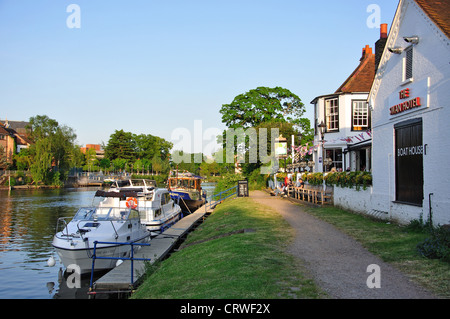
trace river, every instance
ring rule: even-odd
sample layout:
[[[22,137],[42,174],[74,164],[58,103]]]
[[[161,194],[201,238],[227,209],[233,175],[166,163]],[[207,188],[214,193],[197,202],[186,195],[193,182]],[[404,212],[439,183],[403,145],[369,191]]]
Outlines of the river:
[[[91,205],[93,197],[97,188],[74,188],[72,189],[50,189],[0,191],[0,299],[80,299],[87,298],[87,292],[89,285],[89,278],[85,278],[80,289],[66,287],[63,274],[64,270],[51,244],[54,235],[58,217],[72,217],[79,207]],[[208,196],[214,189],[214,184],[205,183],[202,187],[208,191]],[[56,266],[48,267],[47,262],[51,255],[56,259]]]

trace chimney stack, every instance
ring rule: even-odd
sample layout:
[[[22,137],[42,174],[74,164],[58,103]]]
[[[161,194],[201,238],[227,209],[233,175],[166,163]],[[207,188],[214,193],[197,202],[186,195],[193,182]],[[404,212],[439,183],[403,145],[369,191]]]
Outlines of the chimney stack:
[[[375,74],[376,74],[381,58],[382,55],[387,42],[388,32],[387,27],[388,29],[388,24],[381,24],[380,27],[380,38],[375,44]]]
[[[368,45],[366,45],[362,50],[362,56],[360,60],[360,61],[364,60],[367,56],[369,56],[373,54],[372,52],[372,48]]]

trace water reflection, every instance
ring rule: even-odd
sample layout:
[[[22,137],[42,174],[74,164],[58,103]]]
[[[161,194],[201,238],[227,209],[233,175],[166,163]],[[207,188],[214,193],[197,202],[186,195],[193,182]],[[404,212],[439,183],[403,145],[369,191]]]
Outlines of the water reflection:
[[[54,190],[26,190],[0,191],[0,283],[0,298],[36,298],[40,299],[58,297],[60,272],[59,268],[63,267],[56,255],[51,244],[55,231],[56,224],[59,217],[72,217],[79,206],[85,206],[91,204],[95,189],[56,189]],[[53,255],[57,261],[55,267],[47,267],[47,261]]]
[[[24,190],[0,191],[0,299],[41,299],[60,298],[71,299],[75,298],[80,299],[88,298],[87,292],[89,288],[90,280],[89,276],[81,277],[81,289],[68,288],[66,280],[67,276],[51,243],[56,230],[57,220],[61,217],[72,217],[80,206],[90,206],[97,188],[77,188],[79,189],[31,190]],[[55,258],[57,264],[53,267],[48,267],[47,261],[51,255]],[[214,191],[214,184],[204,184],[203,188],[208,191],[208,195]]]

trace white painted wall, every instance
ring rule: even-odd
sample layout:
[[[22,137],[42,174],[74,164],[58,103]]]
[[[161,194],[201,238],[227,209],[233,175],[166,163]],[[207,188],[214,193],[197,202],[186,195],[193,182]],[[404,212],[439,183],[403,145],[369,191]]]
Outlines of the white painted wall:
[[[385,50],[368,100],[373,110],[372,114],[373,148],[373,186],[372,203],[374,209],[378,208],[390,211],[393,217],[399,220],[406,221],[419,218],[420,214],[427,220],[430,206],[428,195],[431,193],[435,194],[431,197],[431,206],[433,213],[433,220],[435,224],[450,224],[450,167],[449,163],[450,149],[450,41],[432,22],[413,0],[402,0],[393,22],[386,47],[400,47],[405,48],[409,45],[402,37],[416,35],[420,37],[420,43],[414,46],[413,69],[413,81],[408,83],[402,83],[404,53],[401,55],[393,54]],[[419,117],[423,118],[423,145],[427,144],[427,151],[423,158],[424,164],[424,194],[423,207],[399,204],[391,202],[395,199],[394,142],[394,125],[399,122]],[[421,96],[424,106],[403,112],[394,116],[390,115],[389,108],[394,105],[398,92],[408,87],[413,91],[410,97]]]
[[[368,93],[341,93],[336,95],[339,100],[339,131],[326,133],[325,134],[324,139],[328,142],[325,142],[325,149],[335,149],[339,148],[343,150],[347,147],[347,143],[338,139],[350,136],[355,136],[363,132],[361,131],[352,131],[352,100],[367,100]],[[325,100],[332,98],[331,96],[319,97],[315,106],[315,112],[319,125],[322,121],[326,124],[325,117]],[[316,149],[313,155],[313,160],[315,163],[315,172],[322,172],[322,165],[319,161],[319,157],[324,158],[322,154],[322,148],[321,146]],[[314,145],[320,145],[321,142],[321,138],[320,134],[315,136]],[[345,162],[347,167],[350,166],[350,156],[348,152]]]

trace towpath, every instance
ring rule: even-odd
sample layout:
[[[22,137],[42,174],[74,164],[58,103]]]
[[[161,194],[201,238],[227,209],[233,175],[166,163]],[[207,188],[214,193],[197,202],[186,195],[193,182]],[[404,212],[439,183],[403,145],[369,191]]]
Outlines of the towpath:
[[[317,283],[331,298],[338,299],[428,299],[436,297],[413,283],[402,273],[369,252],[356,241],[333,226],[304,212],[301,206],[296,205],[285,199],[274,197],[262,191],[253,191],[250,196],[257,202],[270,207],[280,213],[284,218],[295,230],[296,234],[293,242],[288,249],[290,253],[299,258],[304,262]],[[367,272],[368,265],[379,265],[380,280],[380,288],[369,288],[367,284],[368,277],[372,275],[373,271]]]

